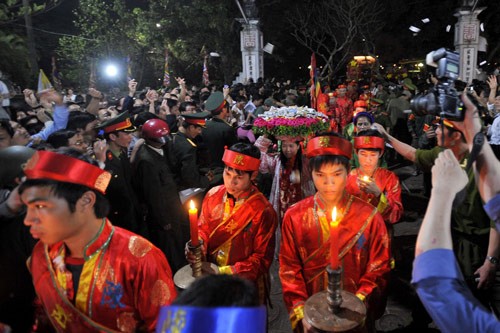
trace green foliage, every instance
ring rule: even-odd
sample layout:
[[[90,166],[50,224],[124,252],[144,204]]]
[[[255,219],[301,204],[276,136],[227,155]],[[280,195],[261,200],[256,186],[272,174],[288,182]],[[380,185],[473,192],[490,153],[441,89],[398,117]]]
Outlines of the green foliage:
[[[22,0],[5,0],[4,3],[0,3],[0,26],[15,21],[20,18],[26,13],[33,15],[38,14],[42,12],[50,6],[55,6],[62,0],[48,0],[42,1],[30,0],[29,6],[25,7],[22,2]]]

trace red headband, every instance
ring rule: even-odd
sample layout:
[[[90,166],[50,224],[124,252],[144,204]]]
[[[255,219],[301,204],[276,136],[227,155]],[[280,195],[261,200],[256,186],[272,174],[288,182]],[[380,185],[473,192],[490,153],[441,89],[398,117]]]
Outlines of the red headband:
[[[352,144],[348,141],[340,137],[332,136],[320,136],[312,139],[307,143],[306,156],[310,158],[321,155],[338,155],[346,157],[351,160],[352,154]]]
[[[125,120],[116,124],[111,125],[104,128],[104,132],[107,133],[111,133],[116,131],[123,130],[128,128],[133,127],[130,118],[126,118]]]
[[[228,166],[235,169],[243,171],[259,171],[260,159],[256,158],[246,155],[227,149],[226,149],[223,156],[222,161]]]
[[[384,139],[379,137],[373,136],[360,136],[354,138],[354,148],[357,149],[380,149],[383,151],[385,147],[385,143]]]
[[[46,179],[82,185],[98,191],[104,194],[111,178],[110,173],[84,161],[69,156],[47,151],[37,151],[26,164],[24,171],[28,179]]]

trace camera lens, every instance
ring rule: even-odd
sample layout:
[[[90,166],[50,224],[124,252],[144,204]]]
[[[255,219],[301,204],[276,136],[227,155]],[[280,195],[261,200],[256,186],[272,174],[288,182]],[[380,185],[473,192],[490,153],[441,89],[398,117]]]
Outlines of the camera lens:
[[[426,95],[417,95],[411,102],[411,109],[414,114],[418,116],[423,116],[429,114],[436,114],[437,108],[438,110],[437,103],[438,102],[434,93],[430,93]]]

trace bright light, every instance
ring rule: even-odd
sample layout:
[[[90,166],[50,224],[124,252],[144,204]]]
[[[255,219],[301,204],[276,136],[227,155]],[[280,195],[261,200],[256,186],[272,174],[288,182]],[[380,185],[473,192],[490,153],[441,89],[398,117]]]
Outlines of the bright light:
[[[161,28],[161,24],[160,23],[156,23],[156,27],[159,28]]]
[[[451,29],[451,25],[447,25],[446,30],[446,32],[450,32]]]
[[[483,33],[484,31],[484,23],[481,23],[480,25],[480,29]]]
[[[486,64],[488,62],[485,60],[483,61],[478,65],[482,66]]]
[[[220,54],[217,52],[210,52],[210,56],[213,57],[220,57]]]
[[[421,29],[418,29],[420,28],[414,26],[410,26],[409,29],[411,31],[415,33],[417,33],[421,31]]]
[[[423,23],[429,23],[430,21],[430,19],[429,18],[425,18],[421,20]]]
[[[105,74],[109,77],[116,77],[118,73],[118,69],[116,65],[112,64],[108,64],[105,68]]]
[[[420,67],[424,67],[424,64],[422,63],[418,63],[417,66]]]

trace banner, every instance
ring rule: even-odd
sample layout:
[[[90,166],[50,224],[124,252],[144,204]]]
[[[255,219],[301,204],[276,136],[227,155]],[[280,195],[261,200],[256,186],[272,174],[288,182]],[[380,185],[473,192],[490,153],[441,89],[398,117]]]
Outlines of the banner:
[[[40,93],[47,90],[53,89],[53,87],[47,76],[45,74],[42,69],[40,69],[38,81],[38,87],[37,92]]]

